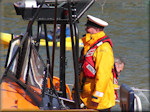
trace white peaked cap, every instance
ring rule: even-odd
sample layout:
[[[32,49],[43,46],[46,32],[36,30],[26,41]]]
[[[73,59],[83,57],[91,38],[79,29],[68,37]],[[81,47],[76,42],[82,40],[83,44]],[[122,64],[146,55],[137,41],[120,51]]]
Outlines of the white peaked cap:
[[[88,20],[100,26],[104,27],[108,26],[108,23],[105,21],[90,15],[87,15]]]

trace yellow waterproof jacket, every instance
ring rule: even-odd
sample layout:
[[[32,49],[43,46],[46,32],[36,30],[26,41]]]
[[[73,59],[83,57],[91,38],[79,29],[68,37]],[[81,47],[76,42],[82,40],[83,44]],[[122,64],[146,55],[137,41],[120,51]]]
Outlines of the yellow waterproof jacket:
[[[113,77],[112,70],[114,65],[114,61],[113,52],[112,48],[108,42],[106,42],[104,43],[98,47],[94,53],[93,58],[94,63],[95,61],[95,65],[96,75],[94,79],[86,78],[86,80],[83,87],[83,92],[80,92],[80,97],[81,99],[87,107],[87,108],[96,109],[104,109],[109,108],[115,105],[115,96],[113,82]],[[82,38],[82,40],[84,44],[84,56],[86,53],[92,45],[94,43],[99,39],[106,35],[105,34],[102,30],[101,32],[94,34],[86,34],[86,36]],[[83,72],[81,72],[79,76],[79,86],[81,90],[82,81],[83,77]],[[91,102],[95,102],[100,104],[96,107],[91,105]]]

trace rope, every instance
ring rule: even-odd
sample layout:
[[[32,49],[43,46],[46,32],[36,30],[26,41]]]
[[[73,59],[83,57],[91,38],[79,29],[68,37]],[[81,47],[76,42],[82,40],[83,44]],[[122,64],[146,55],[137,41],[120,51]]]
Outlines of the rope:
[[[140,89],[132,87],[130,88],[135,91],[136,91],[149,92],[150,90],[146,89]],[[119,90],[121,88],[114,88],[115,90]]]
[[[135,99],[134,97],[134,111],[142,112],[142,106],[140,98],[135,94],[134,95]]]
[[[138,91],[149,92],[150,90],[146,89],[140,89],[132,87],[130,88],[134,90],[134,91]]]
[[[101,5],[102,9],[102,15],[104,11],[103,10],[104,10],[104,6],[106,2],[106,0],[104,0],[104,1]]]
[[[99,2],[102,0],[96,0],[101,6],[102,8],[102,15],[104,11],[103,10],[104,10],[104,6],[106,2],[106,0],[103,1],[105,2],[101,3]]]

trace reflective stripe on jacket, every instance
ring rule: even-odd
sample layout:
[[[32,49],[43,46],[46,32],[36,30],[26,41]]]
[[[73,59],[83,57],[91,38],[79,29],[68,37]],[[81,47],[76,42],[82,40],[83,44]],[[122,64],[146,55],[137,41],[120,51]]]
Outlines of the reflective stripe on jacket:
[[[80,97],[81,99],[87,107],[87,108],[98,109],[104,109],[109,108],[115,105],[115,95],[113,85],[113,76],[112,71],[114,64],[113,52],[112,48],[108,42],[106,42],[97,48],[93,55],[93,60],[95,64],[96,75],[94,79],[88,78],[87,77],[83,87],[83,92],[80,93]],[[86,34],[86,36],[82,38],[82,40],[84,44],[84,48],[83,55],[86,55],[87,52],[94,43],[99,39],[105,36],[105,34],[103,31],[99,32],[100,33],[89,35],[91,34]],[[80,88],[81,88],[83,76],[84,76],[83,72],[81,72],[79,76],[79,84]],[[98,103],[100,104],[96,107],[91,105],[91,101]]]

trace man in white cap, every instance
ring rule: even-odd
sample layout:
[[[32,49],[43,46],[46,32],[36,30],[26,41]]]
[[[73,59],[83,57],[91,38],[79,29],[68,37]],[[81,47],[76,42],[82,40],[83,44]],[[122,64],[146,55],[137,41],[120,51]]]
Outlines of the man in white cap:
[[[79,77],[80,96],[81,100],[87,108],[91,109],[95,109],[107,111],[107,110],[110,111],[110,108],[115,105],[115,94],[113,86],[113,77],[112,70],[114,66],[114,60],[112,46],[113,46],[111,41],[109,37],[105,35],[104,30],[103,32],[104,27],[108,26],[108,23],[98,18],[94,17],[90,15],[86,15],[88,20],[86,24],[86,29],[85,29],[87,33],[82,39],[84,46],[83,50],[82,50],[80,58],[81,70]]]

